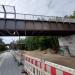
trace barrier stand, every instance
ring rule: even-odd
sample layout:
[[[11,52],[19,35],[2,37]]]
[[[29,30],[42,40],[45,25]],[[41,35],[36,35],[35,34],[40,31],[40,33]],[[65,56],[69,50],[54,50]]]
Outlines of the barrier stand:
[[[63,66],[50,62],[46,61],[36,58],[29,56],[25,54],[25,56],[23,53],[24,63],[24,69],[28,74],[29,75],[75,75],[75,69],[70,68]]]

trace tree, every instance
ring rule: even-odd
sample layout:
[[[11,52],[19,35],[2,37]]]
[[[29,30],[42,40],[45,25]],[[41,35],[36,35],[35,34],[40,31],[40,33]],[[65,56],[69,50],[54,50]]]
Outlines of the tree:
[[[2,39],[0,37],[0,51],[5,51],[7,48],[4,43]]]
[[[18,45],[19,43],[23,43],[24,44],[20,46],[20,49],[24,50],[22,49],[31,50],[37,50],[35,49],[45,50],[49,48],[52,48],[55,52],[56,54],[58,52],[59,48],[59,44],[58,37],[54,36],[27,36],[26,39],[22,39],[17,41]],[[25,46],[24,47],[24,45],[25,45]]]
[[[3,40],[0,38],[0,44],[4,44]]]
[[[67,15],[63,16],[66,18],[75,18],[75,11],[73,11],[73,14],[69,16]]]

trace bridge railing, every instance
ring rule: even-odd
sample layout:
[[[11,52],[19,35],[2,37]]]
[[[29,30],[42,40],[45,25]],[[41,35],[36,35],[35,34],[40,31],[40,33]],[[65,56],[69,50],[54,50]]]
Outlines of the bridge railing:
[[[16,18],[15,14],[16,16],[16,11],[14,6],[4,5],[0,5],[0,18],[2,18],[6,19],[7,18],[12,19]]]
[[[9,19],[14,19],[27,20],[32,20],[45,21],[49,21],[62,22],[68,22],[71,23],[69,22],[75,23],[75,19],[66,18],[62,17],[50,16],[39,15],[27,14],[16,13],[15,7],[13,6],[4,5],[0,5],[0,18]]]
[[[66,18],[62,17],[49,16],[38,15],[26,14],[24,14],[16,13],[16,18],[14,13],[7,13],[6,15],[6,19],[14,19],[27,20],[31,20],[44,21],[51,21],[60,22],[64,22],[75,23],[75,19]],[[0,12],[0,18],[4,18],[4,13],[2,12]]]

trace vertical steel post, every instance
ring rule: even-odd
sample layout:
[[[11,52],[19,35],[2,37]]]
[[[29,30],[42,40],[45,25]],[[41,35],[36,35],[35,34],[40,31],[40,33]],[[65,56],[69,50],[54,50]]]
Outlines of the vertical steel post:
[[[20,48],[20,35],[19,37],[19,50]]]
[[[25,37],[26,35],[26,20],[25,22]],[[25,16],[24,14],[24,18],[25,20]],[[25,47],[26,49],[26,44]]]
[[[5,28],[6,26],[6,13],[7,15],[6,10],[4,5],[2,5],[4,12],[4,18],[5,22],[4,29],[7,29]]]

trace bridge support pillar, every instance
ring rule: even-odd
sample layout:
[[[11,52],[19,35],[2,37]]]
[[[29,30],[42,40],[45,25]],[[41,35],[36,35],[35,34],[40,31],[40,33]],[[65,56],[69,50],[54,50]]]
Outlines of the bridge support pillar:
[[[75,35],[69,35],[71,36],[60,37],[58,38],[60,47],[60,52],[63,52],[64,56],[65,55],[75,56]]]

